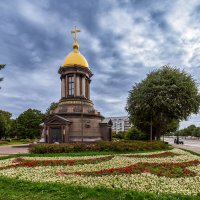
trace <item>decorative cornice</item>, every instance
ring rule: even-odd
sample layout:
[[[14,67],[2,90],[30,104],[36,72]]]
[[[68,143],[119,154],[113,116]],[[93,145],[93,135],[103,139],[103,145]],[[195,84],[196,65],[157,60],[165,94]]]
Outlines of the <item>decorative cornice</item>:
[[[82,74],[88,74],[90,78],[91,76],[92,78],[93,74],[90,70],[89,68],[83,67],[76,65],[72,65],[74,66],[71,66],[63,67],[61,65],[58,71],[59,74],[61,74],[61,76],[64,75],[71,73]]]

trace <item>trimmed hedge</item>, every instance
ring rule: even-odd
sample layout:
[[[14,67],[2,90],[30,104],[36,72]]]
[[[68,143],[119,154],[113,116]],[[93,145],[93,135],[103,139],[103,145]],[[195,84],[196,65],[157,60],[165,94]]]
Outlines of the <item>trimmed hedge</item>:
[[[39,154],[50,153],[65,153],[89,151],[114,151],[118,152],[133,151],[137,151],[158,150],[164,150],[169,148],[168,144],[161,141],[151,141],[153,142],[147,141],[101,141],[96,143],[91,144],[79,143],[59,144],[41,144],[31,145],[29,149],[30,154],[31,153]]]

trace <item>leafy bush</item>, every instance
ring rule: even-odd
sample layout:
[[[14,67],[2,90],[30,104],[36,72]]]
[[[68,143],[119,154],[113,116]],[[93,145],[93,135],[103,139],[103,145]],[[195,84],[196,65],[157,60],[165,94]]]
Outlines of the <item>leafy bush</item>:
[[[126,131],[122,131],[116,132],[115,131],[112,133],[112,137],[115,138],[120,139],[124,139],[125,137]]]
[[[101,141],[96,143],[90,144],[80,143],[60,144],[38,144],[30,146],[30,150],[29,148],[30,153],[42,154],[47,153],[67,153],[74,152],[93,151],[114,151],[119,152],[132,151],[136,151],[157,150],[161,150],[166,149],[169,147],[166,143],[159,141],[151,141],[153,142],[147,141]]]
[[[146,134],[139,130],[135,127],[130,128],[127,132],[126,135],[126,136],[125,138],[129,140],[147,140],[149,139],[147,134]]]

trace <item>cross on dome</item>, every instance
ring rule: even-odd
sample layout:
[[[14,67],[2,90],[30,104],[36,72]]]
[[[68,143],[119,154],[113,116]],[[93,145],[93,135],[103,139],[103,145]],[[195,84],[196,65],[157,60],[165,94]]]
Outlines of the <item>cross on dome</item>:
[[[83,55],[79,52],[79,45],[77,39],[77,33],[81,32],[82,31],[75,26],[71,31],[71,34],[74,34],[73,40],[74,38],[73,45],[73,51],[66,56],[64,60],[64,62],[62,66],[65,67],[69,66],[73,66],[77,65],[77,66],[89,68],[88,62],[87,61]]]
[[[77,33],[82,31],[79,29],[78,30],[76,26],[75,25],[74,29],[71,30],[71,33],[74,34],[74,42],[77,42]]]

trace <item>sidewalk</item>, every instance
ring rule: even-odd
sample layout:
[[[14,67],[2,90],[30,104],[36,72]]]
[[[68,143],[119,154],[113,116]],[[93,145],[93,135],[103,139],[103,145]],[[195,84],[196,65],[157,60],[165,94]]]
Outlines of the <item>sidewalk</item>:
[[[28,153],[29,144],[25,144],[21,145],[14,145],[4,146],[0,146],[0,156],[10,155],[17,154],[21,154]]]
[[[200,155],[200,147],[196,147],[185,145],[178,144],[180,145],[176,144],[171,144],[172,146],[176,148],[180,148],[193,151],[194,152],[199,153]]]

